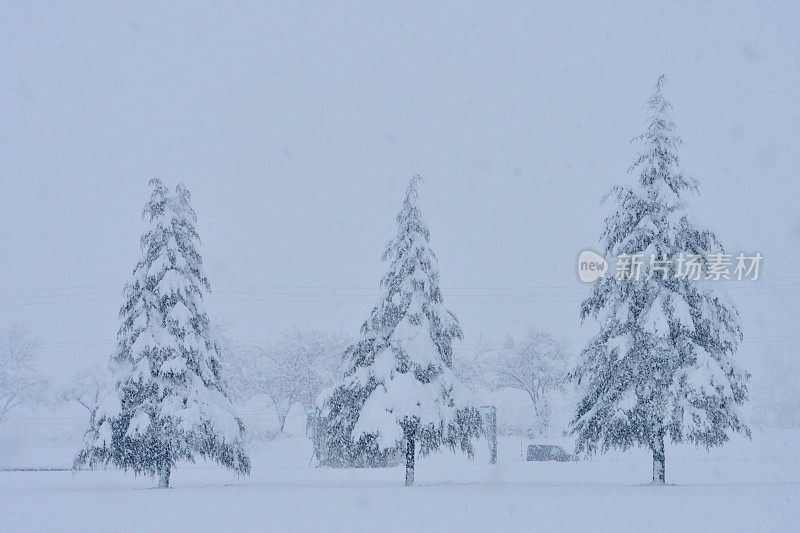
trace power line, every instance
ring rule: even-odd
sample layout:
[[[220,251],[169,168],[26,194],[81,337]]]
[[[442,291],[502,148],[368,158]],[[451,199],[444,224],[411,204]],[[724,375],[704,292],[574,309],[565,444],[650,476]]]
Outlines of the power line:
[[[88,414],[84,416],[58,417],[28,417],[24,419],[6,418],[0,420],[0,424],[9,423],[20,425],[60,427],[75,427],[78,422],[86,422],[91,418]],[[276,416],[275,413],[267,412],[261,412],[257,413],[237,413],[237,416],[251,418],[264,417],[268,417],[272,418]]]
[[[108,345],[113,345],[118,342],[115,340],[76,340],[74,341],[58,341],[39,343],[38,347],[47,349],[56,348],[85,347]],[[759,344],[769,342],[788,342],[793,340],[800,339],[800,335],[780,335],[772,336],[769,335],[765,336],[748,336],[743,340],[742,344]],[[280,345],[284,341],[278,340],[257,340],[253,341],[234,341],[235,344],[246,346],[261,346]],[[477,347],[498,348],[503,347],[503,343],[478,343],[456,342],[455,347]]]
[[[84,416],[45,417],[27,417],[23,419],[6,418],[0,419],[0,423],[5,422],[25,423],[32,420],[43,421],[64,421],[79,420],[81,421],[90,419],[88,414]],[[250,417],[265,416],[274,416],[274,413],[264,412],[258,412],[256,413],[237,413],[238,416],[246,416]]]
[[[580,293],[570,293],[494,294],[453,295],[447,298],[448,303],[455,304],[524,304],[547,303],[579,303],[589,294],[588,290]],[[242,293],[243,296],[252,295],[248,297],[208,296],[208,301],[236,302],[293,303],[332,304],[336,305],[347,304],[374,304],[378,298],[358,298],[353,295],[326,294],[322,295],[297,293],[280,293],[270,294],[271,297],[259,297],[260,293]],[[105,298],[81,298],[7,303],[0,304],[0,307],[16,307],[84,303],[107,301],[119,301],[121,297]],[[774,296],[800,294],[800,285],[797,290],[780,290],[753,292],[743,292],[733,291],[728,294],[732,296]],[[555,297],[562,296],[555,299],[544,299],[541,297]],[[57,298],[66,298],[63,294]],[[748,287],[748,289],[755,289],[758,287]],[[0,302],[8,300],[0,298]],[[465,297],[471,295],[471,300]],[[764,287],[768,289],[773,287]]]
[[[378,291],[378,286],[336,286],[314,285],[273,284],[251,283],[220,282],[212,285],[216,287],[227,287],[251,289],[281,289],[306,290],[344,291]],[[525,286],[496,286],[442,287],[446,291],[519,291],[557,289],[579,289],[588,285],[578,283],[557,285],[552,284]],[[38,288],[10,289],[0,290],[0,294],[11,294],[49,292],[60,292],[74,290],[81,291],[85,289],[108,288],[122,288],[123,282],[113,284],[103,284],[76,286]],[[756,281],[748,280],[718,280],[713,283],[732,283],[749,282],[760,285],[767,282],[795,279],[800,280],[800,275],[787,276],[763,277]],[[119,294],[119,290],[99,291],[106,294]],[[783,285],[774,285],[774,287],[799,285],[800,281]],[[41,295],[54,297],[67,295],[54,295]]]
[[[8,289],[0,290],[0,294],[12,293],[29,292],[56,291],[73,290],[77,290],[90,288],[113,287],[119,287],[121,284],[99,284],[95,285],[89,285],[77,286],[61,287],[39,288],[13,289]]]

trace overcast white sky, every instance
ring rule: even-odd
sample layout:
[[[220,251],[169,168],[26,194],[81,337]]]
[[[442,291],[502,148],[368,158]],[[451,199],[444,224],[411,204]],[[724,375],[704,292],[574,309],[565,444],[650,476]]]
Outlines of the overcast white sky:
[[[644,128],[644,105],[659,73],[667,74],[666,92],[684,142],[683,168],[700,181],[701,196],[693,200],[698,217],[715,231],[730,251],[760,251],[765,257],[761,283],[728,285],[742,315],[745,337],[741,358],[746,367],[796,342],[800,295],[799,141],[800,137],[800,11],[796,3],[672,2],[588,3],[521,2],[377,3],[346,3],[168,2],[48,4],[5,0],[0,21],[0,323],[25,322],[40,340],[43,365],[55,380],[108,357],[116,331],[120,289],[135,264],[149,177],[188,184],[193,196],[207,269],[215,291],[208,308],[242,341],[266,341],[290,326],[356,332],[377,296],[381,251],[392,234],[406,180],[416,171],[425,177],[420,200],[439,260],[446,301],[461,320],[469,345],[481,335],[496,340],[538,325],[580,345],[594,330],[578,322],[578,303],[588,289],[577,281],[575,261],[582,248],[595,247],[606,207],[597,203],[610,186],[634,180],[626,172],[636,148],[628,142]]]

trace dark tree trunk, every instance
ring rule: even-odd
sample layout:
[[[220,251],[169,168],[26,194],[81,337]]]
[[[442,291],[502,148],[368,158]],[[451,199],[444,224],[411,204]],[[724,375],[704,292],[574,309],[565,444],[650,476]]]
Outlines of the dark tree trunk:
[[[659,432],[653,439],[651,446],[653,462],[653,484],[665,484],[665,454],[664,437],[663,432]]]
[[[415,444],[414,433],[412,432],[406,432],[406,462],[405,485],[410,486],[414,485]]]
[[[169,488],[169,483],[171,471],[171,466],[169,460],[165,460],[160,469],[159,474],[159,479],[158,488]]]
[[[485,416],[486,432],[490,453],[490,464],[497,464],[497,453],[498,449],[497,438],[497,412],[495,406],[489,406]]]

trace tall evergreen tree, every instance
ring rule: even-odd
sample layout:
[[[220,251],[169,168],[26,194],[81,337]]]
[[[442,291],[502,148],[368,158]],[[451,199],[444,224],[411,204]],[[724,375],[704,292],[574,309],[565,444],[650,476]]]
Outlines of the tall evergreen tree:
[[[234,412],[220,375],[220,346],[205,310],[203,300],[210,288],[198,249],[199,237],[195,228],[196,216],[190,204],[190,194],[184,185],[178,185],[173,196],[158,179],[149,182],[153,189],[142,215],[150,225],[141,239],[141,257],[124,289],[125,301],[120,311],[121,323],[110,364],[115,380],[114,389],[98,409],[85,438],[85,446],[76,459],[76,466],[111,463],[123,469],[159,477],[159,487],[168,487],[171,470],[178,460],[194,461],[196,456],[211,459],[242,474],[249,473],[250,463],[243,447],[244,426]]]
[[[414,176],[408,186],[402,208],[397,217],[398,231],[385,250],[383,260],[389,262],[389,269],[380,282],[383,295],[362,327],[360,339],[346,350],[348,368],[345,380],[325,397],[327,406],[323,408],[323,417],[332,414],[341,420],[357,447],[373,449],[377,453],[403,449],[406,457],[406,485],[413,485],[416,450],[425,455],[446,446],[452,449],[459,447],[469,455],[473,453],[472,439],[480,434],[482,426],[479,410],[470,405],[452,371],[453,361],[452,340],[462,338],[462,331],[455,316],[445,309],[439,283],[437,260],[429,245],[430,235],[417,206],[419,176]]]
[[[686,441],[710,447],[726,442],[730,431],[750,433],[737,408],[747,400],[747,373],[739,369],[733,358],[742,337],[737,309],[706,278],[709,254],[722,253],[722,247],[716,236],[696,223],[686,202],[688,195],[697,191],[696,182],[681,172],[677,152],[680,142],[669,114],[670,106],[663,96],[663,75],[658,81],[648,106],[652,113],[646,133],[636,139],[643,145],[630,170],[638,175],[637,187],[615,187],[611,194],[618,206],[606,219],[600,241],[607,260],[640,253],[647,264],[639,277],[629,262],[621,275],[602,277],[594,282],[590,296],[581,304],[581,319],[591,316],[600,322],[600,330],[583,351],[582,361],[572,374],[585,390],[571,425],[571,433],[577,436],[577,451],[589,453],[610,448],[625,449],[634,446],[647,446],[653,453],[653,483],[665,483],[665,437],[676,443]],[[701,276],[686,275],[689,253],[704,267]]]

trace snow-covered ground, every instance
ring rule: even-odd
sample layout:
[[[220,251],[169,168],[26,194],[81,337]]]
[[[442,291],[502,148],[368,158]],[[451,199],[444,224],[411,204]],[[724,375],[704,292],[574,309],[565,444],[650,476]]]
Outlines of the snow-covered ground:
[[[52,472],[0,472],[0,531],[339,531],[435,530],[442,531],[567,530],[666,530],[679,531],[738,530],[795,531],[800,520],[800,431],[774,431],[755,434],[752,441],[738,440],[711,452],[685,447],[668,448],[668,487],[647,486],[650,475],[648,455],[640,451],[608,455],[574,463],[527,463],[520,456],[523,441],[514,437],[501,439],[499,464],[490,466],[484,446],[472,461],[458,455],[444,454],[419,460],[416,487],[404,488],[402,469],[321,469],[310,467],[311,445],[304,437],[293,437],[262,444],[253,452],[252,476],[243,479],[209,464],[181,465],[173,475],[173,489],[154,490],[154,480],[114,471]],[[69,449],[44,455],[34,445],[15,452],[14,467],[24,460],[31,466],[68,466]],[[47,464],[35,463],[37,456]],[[8,458],[0,464],[10,466]]]

